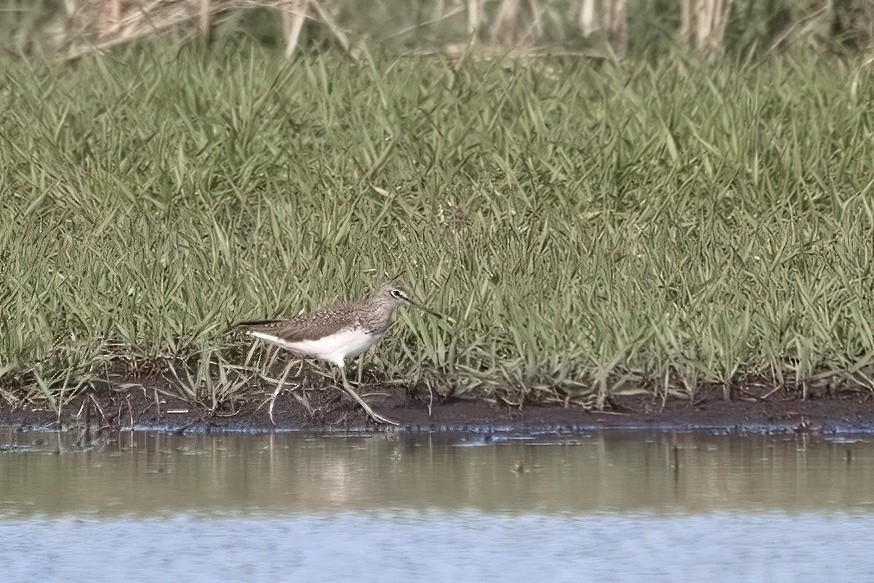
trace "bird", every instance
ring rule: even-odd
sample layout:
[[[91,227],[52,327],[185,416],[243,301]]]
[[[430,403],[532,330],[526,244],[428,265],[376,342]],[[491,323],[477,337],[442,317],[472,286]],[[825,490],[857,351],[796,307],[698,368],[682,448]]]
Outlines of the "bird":
[[[389,329],[395,310],[402,305],[411,305],[439,318],[440,314],[417,301],[405,287],[395,279],[381,284],[373,290],[368,297],[358,302],[333,304],[314,311],[289,318],[239,322],[235,326],[257,339],[279,347],[299,356],[328,362],[339,368],[344,389],[364,410],[368,416],[376,422],[396,426],[398,423],[374,411],[351,387],[346,376],[345,361],[361,354],[380,341]]]

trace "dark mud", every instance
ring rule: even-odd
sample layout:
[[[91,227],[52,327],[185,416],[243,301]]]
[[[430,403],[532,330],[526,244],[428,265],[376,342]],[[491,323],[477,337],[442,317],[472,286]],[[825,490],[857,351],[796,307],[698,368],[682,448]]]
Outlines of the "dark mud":
[[[279,393],[271,409],[271,393],[258,390],[231,402],[190,402],[172,394],[164,385],[133,382],[135,388],[83,392],[58,412],[37,403],[0,403],[0,425],[29,429],[55,429],[76,428],[89,434],[130,429],[186,433],[191,432],[341,431],[350,432],[388,431],[496,434],[578,434],[611,429],[661,431],[701,431],[728,433],[874,434],[874,394],[863,391],[803,399],[799,391],[784,389],[734,391],[728,399],[721,389],[699,392],[694,400],[652,398],[643,396],[608,399],[605,411],[593,411],[580,406],[537,405],[513,406],[486,399],[440,399],[421,391],[412,395],[406,389],[362,387],[359,392],[378,412],[400,423],[398,429],[373,424],[353,401],[334,388]]]

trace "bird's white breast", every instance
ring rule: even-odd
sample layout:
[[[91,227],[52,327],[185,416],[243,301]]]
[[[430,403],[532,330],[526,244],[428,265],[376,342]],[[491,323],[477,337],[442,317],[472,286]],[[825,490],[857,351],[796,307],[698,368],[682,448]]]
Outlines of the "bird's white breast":
[[[248,332],[252,336],[302,355],[330,362],[340,367],[344,366],[345,359],[359,355],[381,339],[382,334],[369,334],[362,328],[356,328],[336,332],[318,339],[290,342],[272,334],[254,331]]]

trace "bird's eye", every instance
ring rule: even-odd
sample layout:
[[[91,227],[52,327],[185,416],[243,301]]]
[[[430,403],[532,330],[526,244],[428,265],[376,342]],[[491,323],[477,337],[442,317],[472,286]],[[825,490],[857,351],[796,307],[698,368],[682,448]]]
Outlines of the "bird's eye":
[[[394,297],[398,299],[404,299],[405,297],[402,291],[401,291],[397,289],[391,289],[390,294]]]

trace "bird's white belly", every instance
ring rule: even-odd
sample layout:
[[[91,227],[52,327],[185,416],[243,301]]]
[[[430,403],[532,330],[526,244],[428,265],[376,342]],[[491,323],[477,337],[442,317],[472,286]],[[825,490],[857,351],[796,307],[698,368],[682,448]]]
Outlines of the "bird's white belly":
[[[253,336],[299,354],[330,362],[340,367],[344,366],[345,359],[359,355],[381,339],[382,334],[370,334],[361,328],[341,331],[318,339],[290,342],[268,333],[252,331],[248,332]]]

